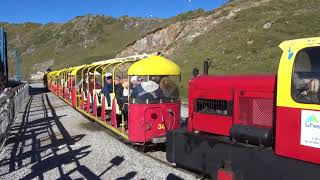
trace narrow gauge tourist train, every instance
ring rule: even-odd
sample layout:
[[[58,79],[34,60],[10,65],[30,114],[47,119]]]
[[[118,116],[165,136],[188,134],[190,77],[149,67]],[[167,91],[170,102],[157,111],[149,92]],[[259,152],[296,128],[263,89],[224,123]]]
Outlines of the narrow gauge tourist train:
[[[320,180],[320,93],[319,89],[320,83],[320,38],[302,39],[285,41],[280,46],[283,52],[281,57],[277,75],[250,75],[210,76],[206,74],[193,78],[189,83],[189,115],[186,129],[177,129],[167,133],[167,160],[180,166],[197,171],[210,176],[214,179],[225,180]]]
[[[112,59],[50,72],[45,75],[46,76],[48,89],[85,115],[109,129],[121,137],[128,141],[138,145],[146,145],[160,143],[164,143],[166,139],[166,132],[180,127],[180,107],[179,84],[181,72],[179,66],[164,57],[151,55],[140,55],[123,58]]]

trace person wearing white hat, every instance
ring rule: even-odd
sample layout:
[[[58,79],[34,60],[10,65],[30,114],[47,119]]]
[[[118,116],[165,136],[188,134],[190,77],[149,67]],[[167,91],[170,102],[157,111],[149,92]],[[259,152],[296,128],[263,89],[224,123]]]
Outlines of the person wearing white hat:
[[[148,93],[154,92],[155,91],[159,88],[159,84],[155,83],[157,82],[152,81],[148,81],[146,82],[142,82],[141,85],[144,91]]]
[[[95,73],[89,72],[89,75],[97,75],[95,76],[100,75],[101,75],[99,72],[95,71],[93,72]]]
[[[150,80],[150,81],[140,83],[143,90],[143,92],[139,93],[138,96],[139,98],[144,99],[150,99],[148,100],[158,99],[164,97],[162,90],[159,88],[159,84],[158,84],[155,82]]]
[[[107,73],[106,72],[104,76],[107,77],[112,77],[112,74],[108,72]]]
[[[138,79],[138,76],[132,76],[131,79],[131,83],[136,83]]]
[[[141,78],[142,80],[141,76],[140,78],[137,76],[132,76],[130,80],[131,80],[130,88],[131,90],[131,95],[129,95],[133,98],[136,98],[137,97],[139,93],[143,92],[143,89],[141,85]]]

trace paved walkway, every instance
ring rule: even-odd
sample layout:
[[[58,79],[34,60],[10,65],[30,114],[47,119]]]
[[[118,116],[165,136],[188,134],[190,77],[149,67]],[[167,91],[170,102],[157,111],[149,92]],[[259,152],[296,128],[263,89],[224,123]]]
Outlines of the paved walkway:
[[[0,179],[87,179],[189,179],[194,179],[195,177],[164,165],[154,160],[144,156],[110,136],[104,129],[87,119],[51,93],[44,93],[44,88],[39,84],[33,84],[31,89],[30,96],[25,108],[24,112],[21,112],[11,129],[12,132],[0,156]]]

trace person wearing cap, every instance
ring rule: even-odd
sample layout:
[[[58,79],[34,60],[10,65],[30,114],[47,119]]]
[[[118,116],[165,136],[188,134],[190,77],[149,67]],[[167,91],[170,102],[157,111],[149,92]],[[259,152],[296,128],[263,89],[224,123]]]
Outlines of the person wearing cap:
[[[89,90],[89,92],[92,96],[93,92],[94,84],[93,85],[94,81],[94,76],[90,74],[89,77],[89,85],[88,83]]]
[[[193,74],[193,78],[195,78],[201,75],[200,74],[200,73],[198,68],[194,68],[192,74]]]
[[[110,73],[105,73],[103,92],[103,93],[106,98],[108,106],[111,106],[111,102],[110,93],[114,92],[113,91],[112,76],[112,74]]]
[[[137,97],[139,93],[143,92],[143,89],[141,85],[142,79],[141,77],[136,76],[132,76],[130,80],[131,80],[130,88],[131,90],[131,95],[129,95],[133,98],[136,98]]]

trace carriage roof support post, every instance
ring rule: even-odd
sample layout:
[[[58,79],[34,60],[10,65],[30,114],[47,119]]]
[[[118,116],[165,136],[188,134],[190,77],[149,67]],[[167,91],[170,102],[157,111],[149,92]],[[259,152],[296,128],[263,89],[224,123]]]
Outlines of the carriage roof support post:
[[[94,73],[93,77],[94,75],[94,89],[96,89],[96,73],[98,69],[99,68],[103,66],[104,65],[106,64],[103,64],[96,66],[93,73]],[[101,71],[102,80],[103,82],[103,76],[104,76]],[[101,82],[101,84],[101,90],[103,87]]]
[[[114,83],[115,79],[115,74],[116,70],[118,67],[119,66],[126,63],[138,61],[136,59],[134,60],[128,60],[121,62],[114,67],[112,72],[113,76],[113,92],[115,92],[115,86],[114,88],[115,85],[115,81]]]
[[[88,68],[87,74],[88,86],[89,88],[90,84],[90,70],[93,70],[91,69],[95,67],[96,66],[92,65]],[[95,82],[93,82],[94,87],[95,86]],[[94,76],[94,75],[93,74],[93,76]],[[93,87],[93,89],[94,89],[94,88]]]
[[[119,62],[116,62],[114,63],[107,64],[103,67],[102,72],[102,76],[103,74],[102,78],[103,78],[105,73],[106,73],[106,69],[112,65],[114,65],[118,63]],[[102,82],[102,87],[104,87],[104,79]],[[113,76],[113,75],[112,74],[112,76]]]
[[[86,70],[91,66],[87,66],[81,70],[81,78],[83,79],[82,83],[82,87],[84,87],[84,85],[88,79],[87,80],[87,76],[85,80],[84,78],[85,74],[85,70]],[[81,89],[84,91],[84,88]]]

